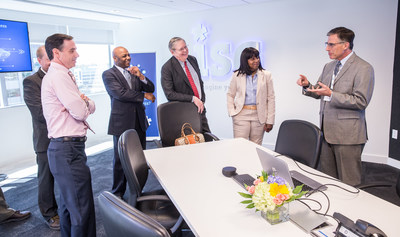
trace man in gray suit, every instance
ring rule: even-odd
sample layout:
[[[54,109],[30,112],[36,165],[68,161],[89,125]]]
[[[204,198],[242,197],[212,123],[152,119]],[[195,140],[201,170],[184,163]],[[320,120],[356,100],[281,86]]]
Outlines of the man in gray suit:
[[[321,128],[324,134],[324,139],[321,150],[320,163],[320,167],[321,171],[339,179],[348,184],[353,185],[361,184],[361,155],[365,144],[367,140],[367,129],[365,115],[365,110],[371,99],[374,87],[374,72],[373,68],[370,64],[359,57],[352,51],[353,47],[353,42],[355,35],[353,31],[344,27],[337,27],[328,32],[328,42],[326,42],[326,50],[333,61],[326,64],[318,80],[316,85],[311,85],[307,78],[303,75],[297,80],[297,84],[303,87],[303,94],[321,100],[320,107],[320,122]]]
[[[49,228],[56,230],[60,230],[59,216],[57,212],[58,208],[54,193],[54,178],[49,168],[47,151],[50,141],[48,137],[48,132],[45,117],[44,119],[41,100],[41,86],[43,78],[47,71],[50,65],[50,61],[43,45],[37,49],[36,55],[38,61],[41,66],[37,72],[23,80],[24,94],[24,100],[31,113],[33,129],[33,137],[34,149],[36,153],[36,158],[38,166],[38,203],[41,214],[44,217]]]

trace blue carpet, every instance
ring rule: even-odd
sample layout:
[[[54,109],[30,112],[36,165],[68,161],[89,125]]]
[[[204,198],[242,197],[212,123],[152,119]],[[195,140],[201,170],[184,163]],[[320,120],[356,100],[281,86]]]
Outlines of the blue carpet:
[[[4,224],[0,225],[0,236],[11,237],[44,237],[56,237],[60,236],[60,232],[51,230],[46,225],[39,211],[37,204],[37,177],[25,177],[25,178],[3,186],[3,190],[7,187],[12,188],[5,192],[6,200],[10,207],[19,210],[29,210],[32,214],[31,218],[24,221]],[[112,181],[112,169],[113,149],[88,157],[88,164],[91,170],[93,191],[95,199],[97,234],[98,237],[106,236],[103,226],[101,216],[97,207],[97,197],[102,191],[111,189]],[[370,163],[363,163],[363,183],[384,182],[389,183],[394,185],[400,173],[398,169],[391,167],[387,165]],[[373,188],[365,190],[388,201],[400,206],[400,199],[397,195],[394,187],[390,188]],[[151,189],[160,186],[154,175],[150,174],[149,181],[146,185],[146,188]],[[148,149],[156,148],[152,143],[148,142]],[[58,200],[59,193],[56,184],[56,196]]]

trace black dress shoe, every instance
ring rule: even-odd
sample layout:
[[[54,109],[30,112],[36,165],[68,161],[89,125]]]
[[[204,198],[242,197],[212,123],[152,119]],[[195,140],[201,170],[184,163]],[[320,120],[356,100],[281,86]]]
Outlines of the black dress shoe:
[[[24,220],[30,217],[31,213],[28,211],[21,211],[17,210],[19,211],[15,211],[13,215],[6,219],[1,222],[0,224],[11,222],[15,222]]]

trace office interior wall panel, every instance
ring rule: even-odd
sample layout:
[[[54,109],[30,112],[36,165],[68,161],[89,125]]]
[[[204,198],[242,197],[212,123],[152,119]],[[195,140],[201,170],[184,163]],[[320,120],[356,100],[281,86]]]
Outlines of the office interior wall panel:
[[[366,111],[369,139],[364,151],[365,157],[388,157],[388,144],[391,96],[387,89],[392,87],[394,47],[397,9],[397,0],[351,0],[339,0],[334,2],[314,0],[284,0],[237,7],[143,19],[139,22],[122,23],[116,34],[117,44],[126,46],[130,52],[140,52],[155,51],[157,55],[157,79],[160,80],[161,67],[171,56],[167,46],[170,38],[176,36],[185,38],[189,46],[190,53],[205,62],[208,75],[203,77],[205,82],[207,115],[212,132],[223,138],[233,137],[231,118],[227,115],[226,102],[226,94],[232,72],[235,68],[235,57],[243,44],[254,42],[260,42],[261,61],[264,67],[272,72],[276,96],[276,123],[273,130],[264,136],[264,144],[270,146],[274,145],[280,123],[287,119],[303,119],[319,125],[319,101],[301,95],[301,89],[295,84],[300,74],[305,74],[313,83],[317,80],[322,71],[324,65],[330,61],[324,43],[327,39],[326,33],[331,29],[338,26],[346,26],[356,33],[354,52],[374,66],[376,80],[373,98]],[[232,64],[225,76],[217,76],[213,68],[222,67],[226,62]],[[161,87],[158,87],[158,104],[166,101]]]
[[[31,117],[28,108],[24,105],[5,108],[0,109],[0,173],[7,173],[36,164],[35,154],[33,150],[32,133],[32,124]],[[30,42],[43,43],[48,36],[55,33],[68,33],[67,25],[72,29],[76,29],[73,36],[86,42],[97,43],[111,42],[114,36],[112,31],[118,28],[119,25],[115,23],[93,21],[74,18],[53,16],[41,14],[34,14],[10,10],[0,9],[0,18],[4,19],[28,22],[28,26],[30,35]],[[111,136],[107,135],[107,129],[110,110],[110,100],[108,95],[105,93],[88,96],[96,102],[96,112],[89,117],[88,121],[97,134],[88,132],[88,136],[87,147],[110,140]],[[89,34],[100,37],[96,40],[89,40]],[[88,29],[85,34],[85,28]]]
[[[395,54],[394,58],[393,79],[392,99],[391,108],[391,114],[389,144],[389,157],[393,158],[400,161],[400,138],[398,132],[400,129],[400,19],[399,14],[397,17],[396,36]],[[400,9],[400,6],[398,6],[398,13]]]

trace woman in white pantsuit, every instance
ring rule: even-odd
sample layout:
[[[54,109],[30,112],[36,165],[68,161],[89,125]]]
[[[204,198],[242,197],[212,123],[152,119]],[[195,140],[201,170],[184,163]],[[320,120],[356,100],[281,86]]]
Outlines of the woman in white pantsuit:
[[[233,118],[233,130],[235,138],[242,137],[261,145],[262,143],[264,132],[270,132],[273,127],[275,116],[275,98],[272,79],[270,72],[262,68],[259,56],[259,50],[249,47],[242,50],[239,69],[235,70],[233,74],[227,96],[227,104],[229,116]]]

